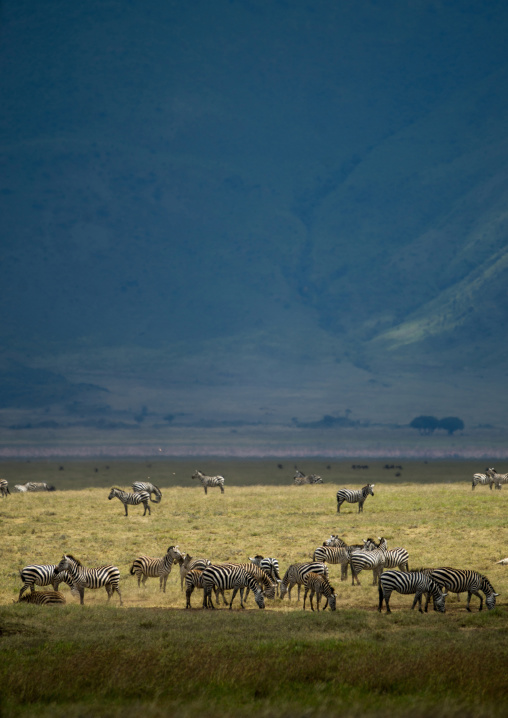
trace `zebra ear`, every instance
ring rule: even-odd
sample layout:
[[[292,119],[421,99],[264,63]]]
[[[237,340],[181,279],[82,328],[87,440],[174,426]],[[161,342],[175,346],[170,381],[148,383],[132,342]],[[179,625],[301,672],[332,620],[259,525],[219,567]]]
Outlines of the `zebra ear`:
[[[497,593],[493,592],[495,593],[493,595],[497,597],[498,596],[501,594]]]
[[[448,594],[448,593],[443,593],[442,592],[441,597],[444,598],[449,595]]]

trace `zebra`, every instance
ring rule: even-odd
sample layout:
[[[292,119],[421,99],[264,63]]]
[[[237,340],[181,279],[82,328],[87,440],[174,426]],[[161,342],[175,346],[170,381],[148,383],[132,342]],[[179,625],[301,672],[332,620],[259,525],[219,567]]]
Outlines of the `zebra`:
[[[120,605],[124,605],[122,599],[119,587],[120,571],[116,566],[109,565],[93,568],[84,568],[79,560],[70,555],[64,555],[55,570],[56,575],[66,570],[80,596],[80,604],[84,605],[84,588],[96,589],[104,586],[108,596],[108,604],[112,595],[115,591],[119,594]]]
[[[222,565],[242,568],[253,577],[260,586],[262,586],[263,594],[266,598],[271,599],[275,598],[276,584],[272,582],[266,573],[257,565],[253,563],[229,563],[222,564]],[[247,599],[250,589],[248,586],[245,595],[245,601]],[[240,589],[240,594],[243,602],[243,589]]]
[[[185,574],[186,596],[186,609],[191,607],[190,598],[195,588],[204,588],[202,578],[203,574],[203,570],[197,569],[191,569]]]
[[[146,581],[148,577],[159,577],[160,581],[160,590],[166,593],[166,587],[167,579],[172,569],[172,565],[177,562],[177,558],[182,556],[177,546],[170,546],[163,558],[153,558],[143,555],[140,556],[135,559],[130,569],[130,575],[137,575],[138,585],[138,589],[142,581],[144,587],[146,587]]]
[[[19,602],[23,602],[40,605],[51,604],[65,604],[66,600],[63,594],[57,591],[35,591],[37,592],[27,594],[17,600]]]
[[[344,547],[347,545],[346,542],[341,539],[340,539],[338,535],[334,535],[332,534],[328,539],[323,542],[323,546],[338,547]]]
[[[279,585],[281,582],[279,571],[279,564],[277,559],[272,557],[264,557],[258,554],[254,557],[249,557],[250,561],[260,567],[275,584],[276,586],[276,594],[279,595]]]
[[[206,495],[208,487],[219,487],[222,494],[224,493],[224,477],[220,476],[208,476],[204,475],[200,470],[196,470],[194,474],[192,475],[191,479],[199,479],[204,489]]]
[[[151,499],[153,503],[160,503],[162,496],[160,489],[155,485],[149,482],[143,482],[139,481],[133,483],[132,486],[133,492],[136,493],[147,491],[150,495],[150,499]],[[155,500],[151,498],[152,492],[155,496]]]
[[[28,491],[27,487],[24,485],[19,485],[19,484],[14,486],[14,490],[21,493],[24,493]]]
[[[47,491],[55,491],[55,487],[44,482],[29,482],[25,484],[26,490],[30,492]]]
[[[490,582],[484,575],[472,570],[468,570],[456,569],[448,567],[433,569],[430,574],[433,580],[440,586],[444,586],[447,591],[451,591],[456,593],[467,592],[468,596],[466,604],[467,611],[471,612],[470,605],[470,601],[473,594],[480,599],[480,606],[479,611],[483,610],[483,597],[479,594],[480,589],[485,595],[485,602],[488,610],[494,609],[496,602],[496,598],[499,594],[495,592]]]
[[[305,563],[296,563],[289,566],[284,576],[280,585],[280,596],[282,600],[287,592],[288,594],[288,599],[291,600],[291,590],[294,585],[298,585],[298,602],[300,599],[300,591],[302,584],[303,586],[306,574],[312,572],[326,576],[328,579],[328,569],[325,563],[321,562],[309,562]]]
[[[301,485],[312,484],[323,483],[322,478],[316,474],[306,475],[295,467],[296,471],[293,481],[294,485]]]
[[[420,572],[411,572],[387,571],[380,576],[379,581],[379,599],[378,612],[382,611],[383,600],[385,601],[387,613],[391,613],[389,602],[392,591],[396,591],[402,594],[415,594],[411,610],[413,610],[418,600],[419,606],[419,610],[422,614],[422,594],[427,593],[425,608],[426,612],[432,594],[435,610],[445,613],[445,598],[448,593],[442,593],[437,582],[432,577]]]
[[[472,481],[472,490],[474,490],[477,485],[489,485],[492,489],[492,481],[490,477],[485,474],[479,473],[474,473]]]
[[[8,485],[8,481],[4,479],[0,479],[0,494],[2,498],[7,497],[10,493]]]
[[[369,538],[364,541],[364,549],[368,551],[378,549],[385,550],[386,552],[385,560],[380,572],[382,572],[384,568],[390,569],[395,568],[399,568],[399,570],[407,572],[409,569],[408,561],[409,557],[407,550],[401,547],[398,547],[388,550],[386,539],[378,537],[379,544],[376,544],[374,540]]]
[[[362,488],[358,490],[340,489],[337,493],[337,512],[340,512],[340,506],[346,501],[349,503],[359,503],[359,507],[358,512],[363,512],[363,505],[368,495],[374,496],[374,491],[373,491],[375,484],[368,484]]]
[[[331,564],[341,564],[341,579],[342,581],[347,579],[347,569],[350,559],[351,547],[343,546],[323,546],[316,547],[311,560],[315,561],[324,562]]]
[[[127,505],[138,505],[143,502],[144,508],[143,516],[145,516],[147,510],[150,516],[151,510],[148,503],[150,499],[150,495],[148,491],[144,491],[133,493],[126,492],[118,488],[113,487],[110,492],[108,499],[110,500],[116,497],[124,504],[125,512],[125,516],[128,516],[128,512]]]
[[[211,565],[211,561],[207,559],[200,558],[194,559],[188,554],[184,555],[180,555],[180,557],[177,557],[176,562],[180,564],[180,568],[181,590],[183,590],[183,586],[186,575],[189,571],[195,569],[203,571],[207,566]]]
[[[72,580],[67,572],[62,572],[57,575],[55,572],[57,564],[43,565],[34,564],[26,566],[19,571],[20,578],[23,583],[19,593],[18,601],[20,600],[24,591],[30,588],[31,593],[35,593],[35,585],[42,586],[47,586],[51,585],[56,592],[61,582],[65,582],[72,588],[73,583]]]
[[[353,586],[356,578],[357,585],[361,585],[358,578],[358,573],[365,569],[373,571],[373,585],[376,585],[380,576],[385,568],[391,569],[396,567],[405,572],[409,571],[408,562],[409,556],[407,550],[401,547],[398,547],[388,550],[386,540],[381,538],[377,547],[373,548],[376,544],[371,539],[367,539],[364,543],[365,549],[351,552],[350,561]]]
[[[310,572],[305,575],[304,582],[305,590],[303,604],[303,608],[305,611],[305,604],[308,592],[310,591],[310,600],[311,610],[314,611],[313,602],[314,593],[316,597],[317,610],[320,611],[320,603],[322,594],[326,597],[326,602],[323,610],[325,610],[327,605],[329,605],[331,611],[336,611],[336,597],[334,588],[330,584],[328,580],[325,576],[312,572]]]
[[[253,591],[257,605],[260,609],[264,609],[264,596],[262,590],[253,576],[243,568],[239,566],[226,566],[212,565],[203,570],[202,581],[204,590],[203,607],[214,609],[211,593],[215,585],[221,591],[233,589],[233,594],[228,608],[231,610],[234,599],[239,589],[246,587]],[[242,599],[240,595],[240,602],[241,608],[245,608]]]
[[[502,484],[508,483],[508,474],[498,474],[495,468],[488,468],[486,471],[487,476],[491,479],[490,487],[492,490],[492,486],[494,483],[495,488],[500,490],[502,488]]]

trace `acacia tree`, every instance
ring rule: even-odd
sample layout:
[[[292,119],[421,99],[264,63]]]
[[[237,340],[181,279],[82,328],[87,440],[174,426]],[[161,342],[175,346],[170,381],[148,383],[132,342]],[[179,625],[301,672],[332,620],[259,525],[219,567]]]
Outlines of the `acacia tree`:
[[[460,418],[456,417],[446,417],[438,421],[438,428],[447,431],[449,435],[453,435],[454,431],[462,431],[464,428],[464,422]]]
[[[439,420],[435,417],[431,416],[422,415],[417,417],[412,420],[409,426],[418,430],[422,434],[429,434],[433,433],[439,424]]]

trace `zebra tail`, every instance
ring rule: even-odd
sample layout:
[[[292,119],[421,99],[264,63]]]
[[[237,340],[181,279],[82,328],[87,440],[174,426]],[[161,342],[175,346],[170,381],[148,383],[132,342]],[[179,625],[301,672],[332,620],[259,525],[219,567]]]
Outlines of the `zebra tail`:
[[[134,564],[133,564],[130,569],[130,574],[133,575],[134,575]]]

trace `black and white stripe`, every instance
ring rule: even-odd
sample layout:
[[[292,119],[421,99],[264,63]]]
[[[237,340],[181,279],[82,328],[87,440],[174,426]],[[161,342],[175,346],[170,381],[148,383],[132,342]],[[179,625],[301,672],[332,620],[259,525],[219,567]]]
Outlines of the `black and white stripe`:
[[[373,491],[375,484],[368,484],[358,490],[340,489],[337,493],[337,512],[340,512],[340,507],[344,502],[353,503],[358,503],[359,505],[358,512],[363,512],[363,506],[366,499],[369,495],[375,496]]]
[[[79,592],[80,598],[80,603],[84,604],[84,588],[95,589],[105,587],[108,597],[108,602],[115,591],[118,593],[121,606],[123,604],[119,588],[120,570],[115,566],[109,565],[93,568],[84,568],[81,563],[71,555],[64,555],[54,572],[58,574],[64,571],[66,571],[72,581],[74,588]]]
[[[150,494],[146,491],[131,493],[127,492],[113,486],[107,499],[111,500],[116,497],[123,503],[125,510],[125,516],[128,515],[127,505],[132,505],[136,506],[142,503],[144,507],[144,511],[143,516],[145,516],[147,510],[150,516],[151,510],[149,506]]]
[[[208,488],[216,487],[220,488],[221,493],[224,493],[224,477],[219,475],[215,476],[209,476],[205,475],[200,471],[196,470],[194,474],[192,475],[191,479],[199,479],[203,487],[206,495]]]
[[[273,557],[264,557],[258,554],[254,557],[249,557],[250,561],[260,567],[275,584],[276,586],[276,593],[278,596],[279,590],[279,585],[281,582],[279,571],[279,564],[277,559]]]
[[[155,503],[160,503],[162,496],[160,489],[155,485],[149,482],[143,482],[139,481],[132,484],[133,493],[137,493],[145,491],[149,493],[150,495],[150,499]],[[151,497],[153,493],[155,497],[153,500]]]
[[[325,562],[331,564],[341,564],[341,580],[347,580],[347,569],[350,559],[351,548],[346,546],[318,546],[313,553],[313,561]]]
[[[334,535],[332,534],[329,538],[324,541],[322,545],[324,546],[337,547],[344,547],[347,545],[346,542],[341,539],[340,539],[338,535]]]
[[[419,611],[422,612],[422,594],[427,594],[425,609],[426,612],[431,595],[434,602],[434,608],[441,612],[445,612],[445,601],[446,593],[442,594],[438,584],[431,577],[423,573],[414,572],[387,571],[380,576],[379,581],[379,600],[378,611],[381,612],[384,599],[388,613],[392,612],[389,605],[390,596],[393,591],[403,594],[414,594],[414,600],[411,609],[413,610],[418,600],[419,605]]]
[[[57,591],[37,591],[25,595],[17,600],[19,602],[23,602],[40,605],[57,604],[65,604],[66,600],[63,594]]]
[[[402,547],[398,547],[388,550],[385,538],[380,538],[377,548],[375,542],[371,539],[364,540],[364,550],[351,552],[350,562],[353,578],[353,586],[356,578],[357,585],[361,585],[358,579],[358,574],[363,570],[373,570],[373,585],[377,585],[379,577],[385,569],[399,568],[399,570],[408,572],[409,568],[408,564],[409,556],[407,550]]]
[[[305,575],[304,581],[305,591],[304,595],[303,608],[305,611],[305,604],[308,592],[310,591],[310,598],[311,610],[314,611],[313,602],[314,593],[316,596],[317,610],[320,611],[320,603],[322,594],[326,597],[326,602],[323,609],[324,611],[329,604],[331,612],[336,610],[336,597],[334,588],[330,584],[327,577],[323,575],[314,572],[310,572]]]
[[[32,593],[35,592],[35,586],[47,586],[51,585],[56,592],[61,582],[66,582],[72,589],[72,580],[67,572],[62,572],[55,575],[56,564],[44,565],[33,564],[26,566],[19,571],[21,581],[24,583],[19,593],[18,601],[21,600],[22,594],[29,588]]]
[[[189,571],[195,569],[203,571],[206,567],[211,565],[211,561],[207,559],[202,558],[198,558],[194,559],[191,555],[187,554],[177,558],[177,563],[181,564],[180,565],[180,570],[181,590],[183,590],[183,586],[184,582],[186,576]]]
[[[303,485],[312,484],[323,483],[322,478],[315,474],[307,475],[302,472],[296,468],[295,475],[293,481],[295,485]]]
[[[243,563],[241,564],[228,562],[222,565],[242,568],[254,578],[263,592],[264,597],[270,599],[275,598],[276,584],[272,582],[264,570],[254,563]],[[248,586],[244,596],[246,601],[250,590]],[[240,593],[243,602],[243,589],[240,589]]]
[[[467,592],[468,596],[466,604],[466,609],[471,612],[470,605],[471,596],[474,595],[480,599],[480,612],[483,607],[483,598],[479,592],[482,591],[485,596],[485,602],[488,610],[492,610],[495,606],[496,602],[496,598],[499,594],[495,592],[490,582],[484,575],[472,570],[468,570],[456,569],[448,567],[433,569],[430,574],[432,578],[439,586],[443,586],[449,591],[457,593]]]
[[[138,585],[138,589],[142,581],[144,588],[146,585],[146,581],[148,577],[159,577],[161,591],[166,592],[166,587],[167,579],[172,569],[173,564],[182,556],[177,546],[170,546],[163,558],[154,558],[142,555],[135,559],[130,569],[130,575],[137,575]]]
[[[308,573],[313,572],[328,577],[328,569],[325,563],[321,562],[307,562],[303,563],[296,563],[289,566],[285,573],[280,586],[280,596],[282,600],[287,592],[290,601],[291,599],[291,591],[294,585],[298,585],[298,602],[300,599],[300,594],[301,586],[303,586],[305,577]]]
[[[55,491],[55,487],[51,485],[44,482],[29,482],[25,484],[26,491],[30,492],[49,491]]]
[[[252,575],[243,568],[238,566],[217,565],[213,565],[206,568],[203,573],[202,578],[204,592],[203,605],[204,608],[215,608],[211,596],[212,591],[215,586],[220,590],[233,590],[233,594],[228,608],[232,609],[232,604],[237,593],[242,588],[247,587],[254,593],[256,602],[259,608],[264,608],[264,600],[263,591],[259,588],[258,584]],[[240,599],[240,606],[245,609],[241,596]]]
[[[502,485],[508,483],[508,474],[498,474],[495,468],[489,468],[485,471],[487,475],[491,480],[490,488],[492,489],[492,483],[495,487],[495,488],[500,490],[502,487]]]
[[[10,493],[8,485],[8,481],[4,479],[0,479],[0,494],[2,498],[7,497]]]
[[[474,490],[477,485],[488,485],[492,488],[493,481],[490,477],[485,474],[479,473],[474,473],[472,481],[472,490]]]
[[[195,569],[191,569],[185,574],[186,598],[186,608],[191,608],[191,603],[190,599],[193,592],[195,588],[199,588],[203,589],[203,583],[202,578],[203,574],[203,570]]]

